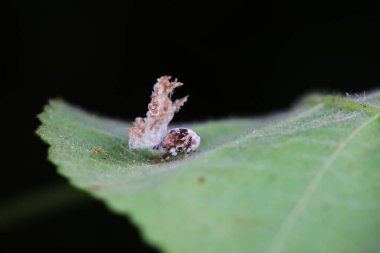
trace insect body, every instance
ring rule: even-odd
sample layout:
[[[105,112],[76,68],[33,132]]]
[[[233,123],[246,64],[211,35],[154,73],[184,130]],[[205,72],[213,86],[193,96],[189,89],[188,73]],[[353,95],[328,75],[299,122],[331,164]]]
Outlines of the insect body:
[[[165,150],[165,153],[162,158],[166,160],[179,154],[188,154],[195,151],[200,144],[200,138],[195,132],[190,129],[186,128],[174,128],[167,133],[162,140],[158,145],[154,146],[154,149],[159,150]]]
[[[156,81],[158,82],[154,85],[151,97],[151,101],[148,106],[148,111],[145,118],[140,117],[136,118],[131,128],[128,128],[129,142],[129,149],[152,149],[163,151],[164,155],[162,156],[161,161],[165,161],[179,154],[187,154],[194,151],[200,145],[200,138],[193,130],[186,128],[175,128],[167,132],[167,128],[174,115],[184,104],[187,100],[188,96],[172,101],[171,97],[173,92],[176,87],[182,86],[182,84],[176,80],[170,82],[171,76],[163,76]]]

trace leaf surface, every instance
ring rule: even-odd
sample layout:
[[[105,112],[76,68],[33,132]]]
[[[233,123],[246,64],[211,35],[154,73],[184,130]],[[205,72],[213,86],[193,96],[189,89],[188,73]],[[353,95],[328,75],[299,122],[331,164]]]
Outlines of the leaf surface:
[[[129,216],[141,229],[145,238],[165,252],[330,252],[377,252],[380,247],[380,108],[380,93],[374,93],[367,97],[349,98],[326,96],[310,96],[289,112],[264,118],[242,119],[230,119],[183,125],[196,131],[203,138],[198,152],[188,157],[179,158],[167,163],[157,163],[157,159],[148,151],[128,150],[127,123],[95,116],[59,100],[52,100],[39,117],[42,123],[37,133],[50,145],[49,158],[57,167],[60,174],[69,179],[72,184],[106,203],[112,211]]]

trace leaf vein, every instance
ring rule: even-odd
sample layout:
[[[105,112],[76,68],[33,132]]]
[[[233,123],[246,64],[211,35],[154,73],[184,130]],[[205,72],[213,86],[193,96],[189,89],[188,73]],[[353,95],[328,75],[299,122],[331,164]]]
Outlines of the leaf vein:
[[[317,188],[323,177],[329,169],[333,163],[339,156],[353,139],[366,127],[374,121],[380,117],[380,114],[376,114],[378,115],[373,116],[368,120],[364,122],[343,140],[338,146],[327,161],[323,164],[311,181],[308,185],[303,194],[280,227],[278,231],[275,235],[272,241],[270,251],[273,253],[282,251],[285,242],[292,228],[300,215],[305,208],[309,201],[311,197]]]

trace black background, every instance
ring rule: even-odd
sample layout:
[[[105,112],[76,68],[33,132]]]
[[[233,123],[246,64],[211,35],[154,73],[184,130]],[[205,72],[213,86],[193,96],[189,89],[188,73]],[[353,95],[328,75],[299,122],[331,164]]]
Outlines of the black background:
[[[310,91],[353,93],[380,87],[380,14],[377,6],[361,1],[357,3],[309,1],[296,2],[282,1],[196,1],[178,0],[134,1],[101,1],[59,0],[14,1],[2,3],[1,76],[1,144],[0,201],[50,182],[65,182],[46,159],[47,147],[33,134],[39,123],[36,117],[49,98],[59,97],[93,111],[127,120],[145,114],[152,86],[160,75],[171,75],[186,84],[175,93],[178,97],[189,94],[191,98],[175,119],[179,121],[199,120],[232,116],[254,116],[287,109],[297,98]],[[77,249],[106,250],[122,247],[130,252],[157,252],[143,243],[136,228],[126,223],[124,218],[111,214],[100,202],[2,233],[1,249],[7,252],[15,251],[15,246],[25,245],[30,250],[45,248],[52,249]]]

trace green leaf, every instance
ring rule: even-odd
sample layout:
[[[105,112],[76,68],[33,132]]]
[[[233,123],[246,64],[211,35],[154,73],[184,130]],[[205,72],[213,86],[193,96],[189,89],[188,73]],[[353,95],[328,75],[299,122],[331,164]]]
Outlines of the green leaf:
[[[68,178],[72,184],[106,203],[111,210],[123,215],[127,215],[140,227],[146,240],[167,252],[303,252],[378,252],[380,245],[380,92],[366,97],[349,98],[328,96],[310,96],[289,112],[265,118],[249,119],[230,119],[182,125],[194,129],[203,139],[198,153],[166,163],[159,163],[149,152],[128,150],[127,123],[103,118],[87,113],[59,100],[52,100],[39,117],[42,123],[37,133],[50,145],[49,158],[58,168],[59,173]]]

